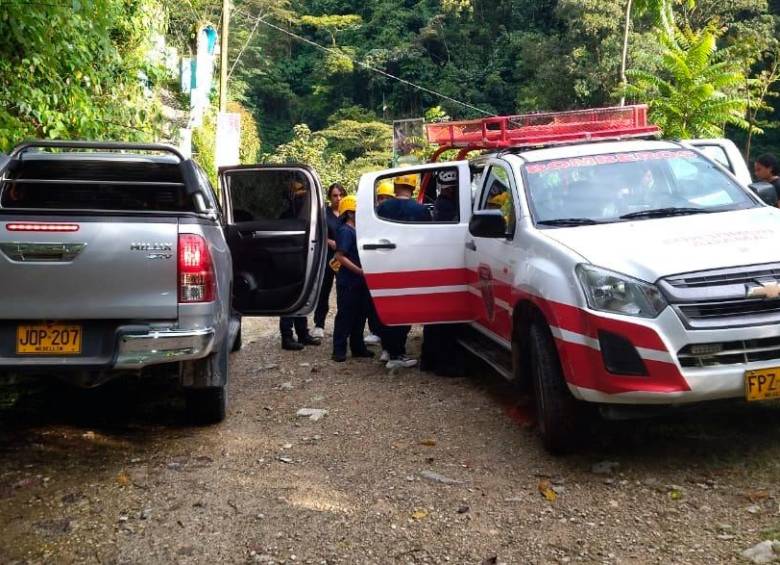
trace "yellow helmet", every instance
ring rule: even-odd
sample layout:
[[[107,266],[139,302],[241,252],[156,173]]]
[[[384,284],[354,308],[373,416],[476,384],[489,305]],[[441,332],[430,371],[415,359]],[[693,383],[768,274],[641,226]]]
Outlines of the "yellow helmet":
[[[340,202],[338,211],[339,217],[348,211],[356,212],[357,202],[355,195],[347,195]]]
[[[376,193],[377,196],[381,196],[394,197],[395,195],[394,191],[393,182],[391,179],[383,179],[378,182]]]
[[[500,207],[502,207],[505,205],[509,198],[508,192],[502,192],[492,197],[488,200],[488,204]]]
[[[417,189],[419,180],[419,175],[415,174],[408,174],[404,175],[401,175],[394,178],[394,187],[398,187],[400,185],[411,187],[413,191]]]

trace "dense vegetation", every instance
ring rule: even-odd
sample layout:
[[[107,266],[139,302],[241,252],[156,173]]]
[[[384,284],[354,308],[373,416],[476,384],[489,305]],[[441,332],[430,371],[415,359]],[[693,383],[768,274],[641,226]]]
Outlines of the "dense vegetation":
[[[655,117],[671,135],[716,135],[724,128],[743,146],[752,137],[752,155],[770,149],[780,153],[778,84],[780,0],[632,0],[627,47],[627,87],[620,80],[627,0],[235,0],[231,22],[230,97],[256,117],[265,160],[316,159],[326,178],[346,178],[351,185],[361,171],[388,163],[392,120],[434,114],[458,118],[477,117],[480,111],[499,114],[617,104],[621,98],[651,102]],[[22,136],[127,137],[158,135],[152,104],[139,94],[136,78],[142,70],[150,83],[158,79],[137,54],[145,38],[139,32],[162,25],[168,40],[184,51],[191,50],[195,29],[204,22],[220,22],[221,0],[164,1],[154,17],[148,11],[159,4],[150,0],[83,0],[65,8],[36,3],[26,8],[13,1],[0,11],[0,149]],[[367,65],[450,97],[441,98],[369,69]],[[328,48],[328,52],[267,25],[265,21]],[[85,19],[86,5],[97,18]],[[257,158],[250,149],[241,159]],[[155,25],[143,25],[152,16]]]

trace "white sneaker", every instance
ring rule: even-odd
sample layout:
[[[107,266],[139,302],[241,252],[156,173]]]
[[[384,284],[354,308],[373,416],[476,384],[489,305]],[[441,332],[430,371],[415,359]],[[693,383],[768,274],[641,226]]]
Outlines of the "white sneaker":
[[[380,362],[385,362],[389,361],[390,357],[388,351],[384,350],[381,352],[380,359],[379,357]]]
[[[314,327],[310,333],[311,336],[315,338],[320,338],[321,340],[324,336],[324,329],[319,327]]]
[[[376,345],[381,343],[381,338],[378,336],[373,334],[369,334],[364,337],[364,343],[367,345]]]
[[[388,360],[386,364],[386,368],[390,370],[400,368],[409,368],[413,367],[417,364],[417,360],[404,355],[397,358]]]

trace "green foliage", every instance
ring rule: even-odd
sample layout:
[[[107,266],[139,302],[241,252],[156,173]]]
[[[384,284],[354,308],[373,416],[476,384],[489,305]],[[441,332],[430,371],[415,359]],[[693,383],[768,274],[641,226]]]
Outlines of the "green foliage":
[[[313,133],[307,125],[299,124],[293,127],[293,139],[287,143],[280,145],[275,152],[263,156],[263,162],[282,164],[306,164],[314,168],[318,173],[325,188],[334,182],[342,182],[346,160],[342,154],[328,152],[328,142],[323,136]]]
[[[317,28],[325,31],[330,35],[332,46],[336,47],[336,35],[341,32],[351,29],[357,28],[362,23],[362,19],[359,15],[349,14],[347,15],[323,15],[319,16],[305,15],[299,18],[300,24]]]
[[[376,121],[368,122],[362,122],[346,119],[337,122],[318,133],[327,140],[331,150],[342,154],[348,159],[353,159],[364,156],[368,153],[383,153],[386,157],[385,162],[389,162],[393,134],[391,125]]]
[[[211,105],[204,114],[202,126],[194,129],[192,133],[192,156],[201,166],[214,187],[218,187],[217,170],[215,158],[216,140],[216,117],[217,109]]]
[[[720,137],[726,124],[747,128],[745,117],[747,101],[738,90],[746,83],[736,62],[730,58],[730,49],[717,50],[718,30],[710,26],[702,30],[675,29],[671,36],[664,31],[659,32],[658,38],[663,48],[658,65],[660,71],[655,73],[637,69],[628,72],[631,83],[626,87],[626,94],[649,104],[652,120],[662,128],[666,136],[677,138]]]
[[[5,150],[24,138],[67,138],[141,140],[153,139],[159,130],[160,122],[156,103],[148,88],[164,77],[162,72],[151,65],[145,58],[153,33],[165,22],[164,14],[154,0],[92,0],[88,2],[41,3],[5,2],[0,13],[0,150]]]

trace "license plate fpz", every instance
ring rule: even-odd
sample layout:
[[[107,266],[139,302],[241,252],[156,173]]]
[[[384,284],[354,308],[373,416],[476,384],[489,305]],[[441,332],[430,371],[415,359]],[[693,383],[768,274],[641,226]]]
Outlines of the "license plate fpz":
[[[16,350],[17,354],[34,355],[77,355],[81,353],[82,347],[82,329],[81,325],[50,323],[43,324],[20,324],[17,328]]]
[[[780,367],[749,371],[745,372],[745,391],[747,400],[751,401],[766,400],[780,398]]]

